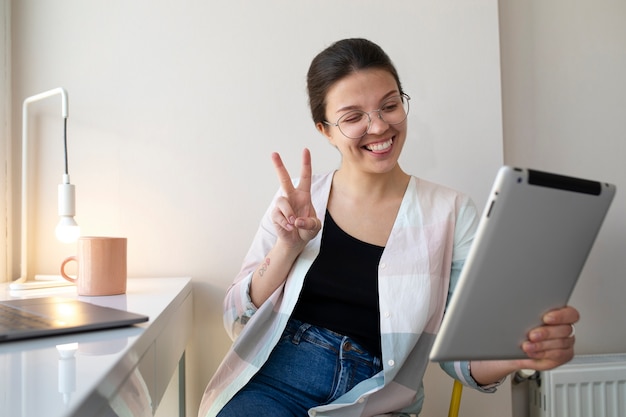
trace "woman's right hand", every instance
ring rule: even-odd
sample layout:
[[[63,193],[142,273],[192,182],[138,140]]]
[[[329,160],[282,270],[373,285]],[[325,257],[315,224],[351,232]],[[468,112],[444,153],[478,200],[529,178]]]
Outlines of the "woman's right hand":
[[[302,154],[302,166],[299,184],[294,188],[291,178],[278,153],[272,153],[272,160],[284,195],[277,200],[276,205],[272,210],[271,217],[278,235],[278,239],[291,248],[301,251],[307,243],[317,235],[321,228],[321,221],[318,219],[311,200],[311,179],[312,175],[311,158],[309,150],[305,148]]]

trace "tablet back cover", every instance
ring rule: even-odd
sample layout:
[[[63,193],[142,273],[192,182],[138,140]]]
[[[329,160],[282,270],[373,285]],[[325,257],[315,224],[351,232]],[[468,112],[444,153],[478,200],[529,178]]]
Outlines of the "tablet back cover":
[[[517,359],[527,357],[520,348],[529,330],[540,325],[543,314],[549,310],[566,305],[598,233],[615,193],[615,185],[526,169],[504,166],[499,170],[478,227],[476,236],[432,349],[430,359],[434,361],[459,360]]]

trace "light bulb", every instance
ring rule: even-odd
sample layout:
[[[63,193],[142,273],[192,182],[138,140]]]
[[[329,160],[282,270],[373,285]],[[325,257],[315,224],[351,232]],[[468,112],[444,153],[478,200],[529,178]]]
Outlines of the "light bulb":
[[[69,183],[69,176],[64,174],[63,179],[63,183],[58,186],[58,212],[60,219],[55,231],[56,236],[59,241],[66,243],[71,243],[76,241],[80,235],[80,229],[74,218],[75,214],[75,186]]]
[[[80,228],[77,224],[73,217],[67,216],[62,216],[59,221],[56,227],[55,232],[56,236],[58,240],[64,243],[73,243],[79,238],[80,234]]]

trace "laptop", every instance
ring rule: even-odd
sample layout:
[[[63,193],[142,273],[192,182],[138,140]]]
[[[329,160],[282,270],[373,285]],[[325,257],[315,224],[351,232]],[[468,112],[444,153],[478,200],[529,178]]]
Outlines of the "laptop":
[[[128,326],[138,323],[149,321],[147,316],[107,307],[101,306],[78,300],[59,297],[36,297],[38,298],[19,299],[0,301],[0,342],[4,342],[48,336]]]
[[[476,235],[454,293],[450,300],[430,355],[431,361],[509,359],[527,358],[521,347],[531,329],[540,325],[543,314],[552,309],[566,306],[616,192],[615,185],[607,183],[533,170],[504,166],[498,172],[480,220]]]

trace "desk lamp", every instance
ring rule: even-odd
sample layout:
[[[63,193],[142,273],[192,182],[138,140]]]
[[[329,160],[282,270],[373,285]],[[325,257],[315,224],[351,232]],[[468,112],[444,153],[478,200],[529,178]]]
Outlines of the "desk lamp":
[[[66,89],[60,87],[26,98],[23,103],[22,138],[22,168],[21,209],[21,249],[20,278],[10,283],[10,288],[19,290],[23,289],[42,288],[65,285],[69,284],[66,280],[50,279],[43,278],[32,281],[28,281],[28,264],[27,260],[28,250],[28,125],[28,104],[59,94],[62,99],[62,115],[64,120],[63,135],[65,169],[62,178],[62,182],[58,187],[58,212],[60,219],[56,229],[56,235],[59,240],[66,243],[70,243],[77,240],[80,234],[80,230],[74,218],[75,214],[75,187],[70,182],[68,168],[67,137],[68,97]]]

